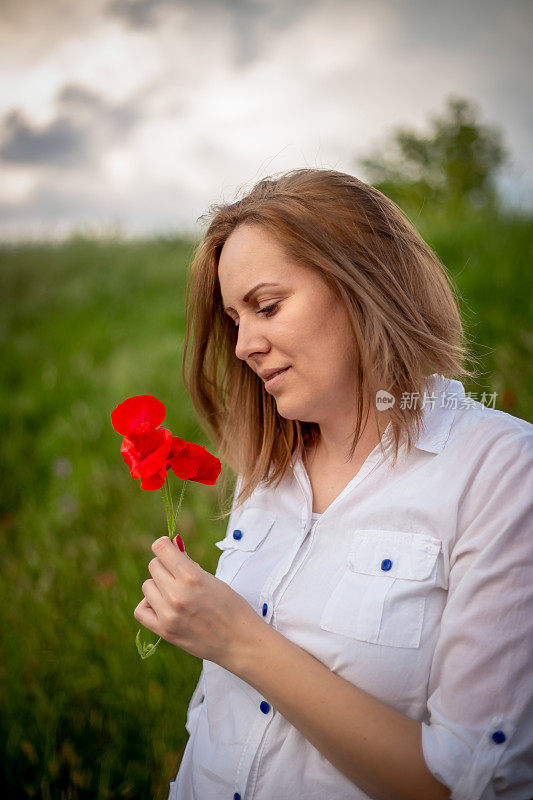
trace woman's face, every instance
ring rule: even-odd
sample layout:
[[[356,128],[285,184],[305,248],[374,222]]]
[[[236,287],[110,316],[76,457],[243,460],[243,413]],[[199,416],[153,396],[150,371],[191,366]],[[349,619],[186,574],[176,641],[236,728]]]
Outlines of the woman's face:
[[[344,414],[353,415],[356,394],[355,347],[347,313],[343,305],[317,273],[290,260],[272,235],[260,226],[243,223],[233,231],[224,244],[219,261],[218,274],[223,303],[229,316],[238,326],[238,337],[235,354],[261,376],[267,371],[290,367],[276,384],[265,388],[275,397],[278,412],[285,418],[322,424]],[[262,287],[245,303],[244,298],[256,285],[263,282],[276,285]]]

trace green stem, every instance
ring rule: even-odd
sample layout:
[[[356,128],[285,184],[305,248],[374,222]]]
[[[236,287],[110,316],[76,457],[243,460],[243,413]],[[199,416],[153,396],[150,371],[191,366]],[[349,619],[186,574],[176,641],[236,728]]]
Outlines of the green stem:
[[[137,648],[139,654],[143,660],[154,654],[158,646],[161,641],[161,637],[154,643],[146,643],[141,641],[141,629],[139,629],[137,633],[135,641]]]
[[[173,520],[171,502],[169,495],[168,476],[167,476],[161,490],[164,504],[167,521],[168,536],[171,536],[171,527]]]
[[[177,515],[179,512],[183,499],[186,488],[188,482],[187,478],[183,483],[181,492],[180,497],[178,503],[178,507],[176,513]]]
[[[177,507],[174,514],[172,524],[172,536],[174,536],[177,520],[183,499],[186,487],[188,480],[185,480],[183,484],[180,496]]]
[[[188,480],[184,480],[177,508],[174,512],[174,507],[167,474],[165,481],[161,490],[162,494],[167,521],[168,535],[172,540],[178,516],[184,496],[186,487]],[[135,641],[139,655],[143,660],[154,654],[161,641],[161,637],[154,643],[141,642],[141,628],[137,633]]]
[[[174,527],[174,522],[175,518],[174,513],[174,508],[173,504],[172,493],[170,489],[170,485],[168,479],[168,472],[167,474],[166,480],[167,486],[167,490],[169,499],[170,507],[170,519],[171,527],[169,531],[169,537],[172,538]]]

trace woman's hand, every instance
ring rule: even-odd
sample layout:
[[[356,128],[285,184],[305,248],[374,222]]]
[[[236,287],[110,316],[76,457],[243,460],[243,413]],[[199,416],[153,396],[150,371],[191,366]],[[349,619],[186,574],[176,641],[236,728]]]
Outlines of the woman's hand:
[[[135,609],[134,616],[139,623],[167,641],[200,658],[212,661],[232,671],[236,671],[240,650],[253,636],[258,627],[265,624],[245,599],[225,583],[204,570],[166,536],[158,539],[152,544],[152,550],[156,556],[147,566],[153,579],[147,579],[142,586],[144,597]]]

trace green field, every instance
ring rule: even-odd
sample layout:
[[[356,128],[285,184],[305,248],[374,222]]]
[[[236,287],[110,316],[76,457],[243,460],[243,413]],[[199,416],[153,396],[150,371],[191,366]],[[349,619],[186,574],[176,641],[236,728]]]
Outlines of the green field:
[[[202,661],[163,642],[155,656],[142,663],[133,644],[138,626],[131,613],[141,597],[153,540],[167,531],[159,492],[144,492],[132,481],[119,453],[121,438],[110,425],[110,411],[127,396],[152,393],[167,405],[166,425],[178,436],[214,449],[199,426],[181,381],[186,275],[194,243],[168,239],[137,240],[73,238],[63,243],[4,247],[0,252],[2,359],[2,478],[0,489],[2,536],[2,652],[0,693],[3,797],[52,799],[166,798],[188,736],[184,727],[187,705],[200,671]],[[533,422],[532,375],[533,218],[506,215],[486,217],[479,213],[456,220],[427,218],[414,221],[448,268],[461,293],[463,320],[482,368],[479,380],[464,383],[469,392],[498,392],[496,407]],[[190,556],[213,573],[220,552],[212,544],[224,536],[226,522],[211,519],[220,511],[216,488],[190,483],[178,524]],[[182,484],[176,478],[175,495]]]

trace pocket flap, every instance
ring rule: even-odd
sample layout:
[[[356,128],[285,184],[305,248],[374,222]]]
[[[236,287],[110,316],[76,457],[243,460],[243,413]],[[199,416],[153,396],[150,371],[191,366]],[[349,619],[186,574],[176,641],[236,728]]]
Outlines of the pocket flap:
[[[427,579],[432,572],[442,545],[440,540],[425,534],[417,534],[409,532],[367,529],[358,531],[353,538],[349,558],[349,566],[356,572],[370,575],[421,581]]]
[[[256,549],[267,536],[275,521],[276,515],[259,508],[246,508],[232,521],[228,528],[225,538],[215,544],[220,550],[233,549],[247,551],[252,551]]]

